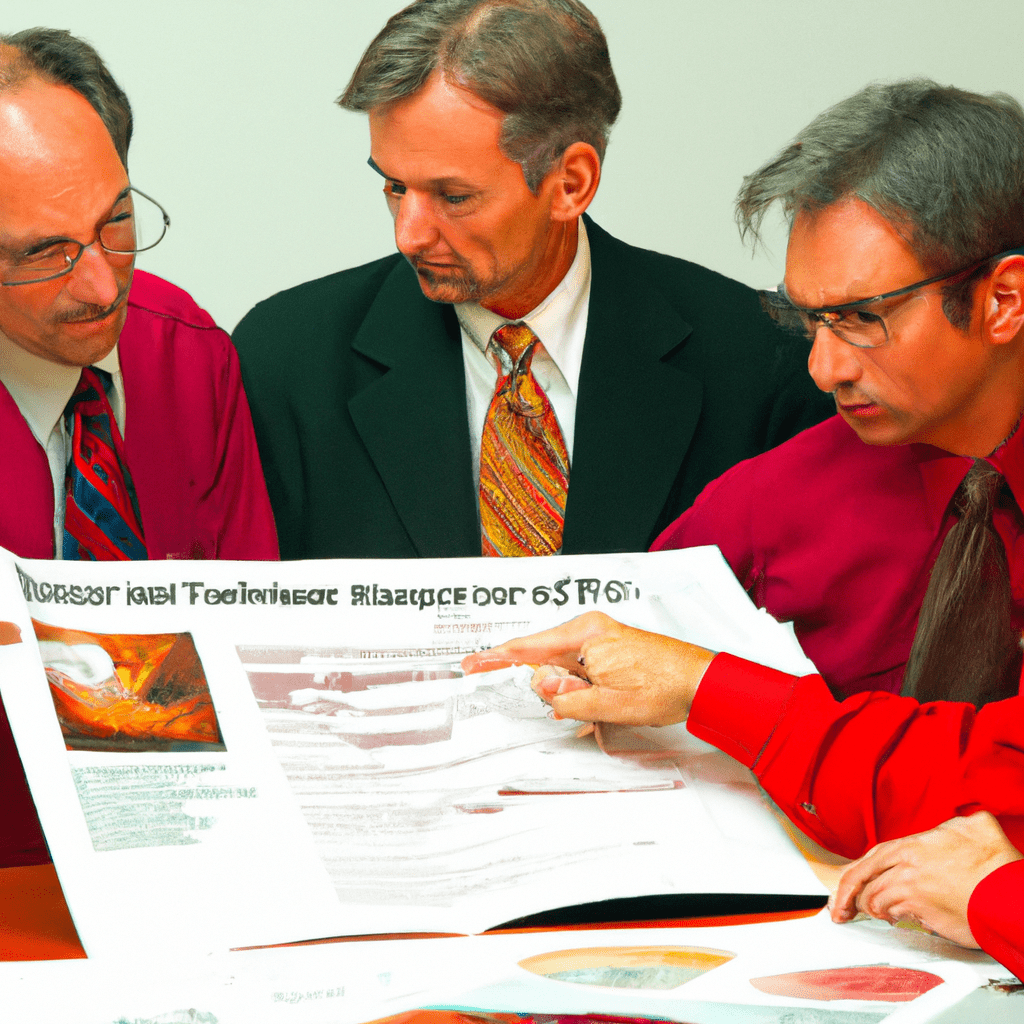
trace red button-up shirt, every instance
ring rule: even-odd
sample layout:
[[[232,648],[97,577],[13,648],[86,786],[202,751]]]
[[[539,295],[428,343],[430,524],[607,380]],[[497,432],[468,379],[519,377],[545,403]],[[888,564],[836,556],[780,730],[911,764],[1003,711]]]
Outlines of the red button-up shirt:
[[[930,573],[944,538],[956,518],[947,511],[953,495],[974,460],[920,444],[876,448],[863,443],[841,418],[835,417],[801,433],[778,448],[737,465],[707,486],[693,506],[662,533],[651,550],[716,544],[755,603],[782,621],[792,621],[801,646],[838,697],[874,688],[898,693]],[[988,460],[1005,476],[1010,492],[996,509],[993,522],[1007,549],[1015,627],[1024,628],[1024,433],[1018,431]]]

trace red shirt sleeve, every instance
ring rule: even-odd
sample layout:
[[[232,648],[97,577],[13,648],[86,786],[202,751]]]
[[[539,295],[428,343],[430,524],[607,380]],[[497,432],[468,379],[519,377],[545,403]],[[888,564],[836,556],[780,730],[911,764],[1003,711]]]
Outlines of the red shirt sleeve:
[[[922,705],[913,699],[880,692],[859,693],[841,702],[834,699],[820,676],[793,677],[726,654],[717,655],[698,689],[687,724],[691,733],[719,747],[752,769],[767,791],[796,825],[824,846],[847,857],[858,857],[876,843],[930,829],[950,818],[985,808],[996,815],[1012,840],[1020,844],[1024,830],[1024,697],[988,704],[978,712],[971,704],[941,701]]]
[[[992,872],[976,886],[968,905],[968,921],[972,934],[982,949],[1006,967],[1019,979],[1024,980],[1024,894],[1024,859],[1004,865]]]

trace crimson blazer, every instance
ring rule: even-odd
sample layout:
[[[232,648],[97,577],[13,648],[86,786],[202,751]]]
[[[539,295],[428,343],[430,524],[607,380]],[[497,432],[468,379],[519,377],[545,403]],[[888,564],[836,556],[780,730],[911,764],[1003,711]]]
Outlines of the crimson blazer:
[[[153,275],[136,270],[128,300],[128,313],[118,344],[126,398],[125,454],[137,493],[147,548],[151,559],[192,558],[276,559],[276,534],[234,350],[229,339],[184,291]],[[0,544],[24,558],[53,558],[53,486],[47,458],[6,389],[0,386]],[[0,832],[0,867],[44,863],[48,855],[4,709],[0,703],[0,775],[3,804]]]
[[[474,488],[460,329],[452,306],[427,301],[404,257],[394,256],[298,286],[256,305],[234,331],[284,558],[473,556],[481,554],[477,495]],[[705,484],[738,461],[764,451],[834,412],[833,402],[816,391],[806,370],[807,344],[779,332],[764,314],[752,289],[692,263],[623,244],[586,219],[592,259],[590,306],[578,391],[574,443],[563,540],[565,554],[645,550],[663,528],[688,507]]]
[[[153,275],[136,270],[130,292],[127,315],[118,346],[126,399],[125,455],[137,493],[149,558],[276,559],[276,533],[234,350],[228,337],[184,291]],[[53,558],[53,481],[47,458],[7,390],[0,386],[0,545],[23,557]]]

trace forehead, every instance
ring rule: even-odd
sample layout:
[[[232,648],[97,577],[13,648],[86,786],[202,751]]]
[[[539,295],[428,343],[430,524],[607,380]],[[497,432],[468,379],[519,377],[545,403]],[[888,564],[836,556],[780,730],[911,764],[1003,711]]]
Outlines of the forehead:
[[[818,211],[801,211],[794,219],[787,248],[785,286],[788,295],[798,305],[811,308],[840,304],[889,292],[914,283],[928,276],[906,241],[880,213],[859,199],[843,199]]]
[[[0,235],[10,238],[87,234],[127,183],[127,175],[104,124],[88,102],[76,91],[31,79],[22,87],[0,93]]]
[[[504,114],[466,89],[451,85],[436,71],[424,87],[413,95],[373,108],[369,114],[372,159],[385,175],[410,184],[416,181],[483,180],[497,176],[521,174],[521,167],[501,152],[499,142]]]

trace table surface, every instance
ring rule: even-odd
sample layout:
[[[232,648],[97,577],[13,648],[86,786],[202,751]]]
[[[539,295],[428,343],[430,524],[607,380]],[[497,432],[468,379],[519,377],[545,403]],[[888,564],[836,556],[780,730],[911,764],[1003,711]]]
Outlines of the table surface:
[[[85,957],[53,865],[0,869],[0,961],[31,960],[80,959]],[[936,1019],[936,1024],[997,1024],[1004,1021],[1024,1022],[1024,993],[1007,994],[982,988]],[[845,862],[820,849],[802,836],[794,835],[794,839],[823,883],[833,892]],[[785,914],[740,915],[727,918],[706,918],[656,923],[660,926],[694,927],[745,923],[811,915],[817,911],[804,911]],[[416,1011],[387,1019],[387,1024],[467,1024],[470,1015],[431,1011]],[[524,1019],[506,1015],[487,1015],[491,1024],[516,1024]]]

